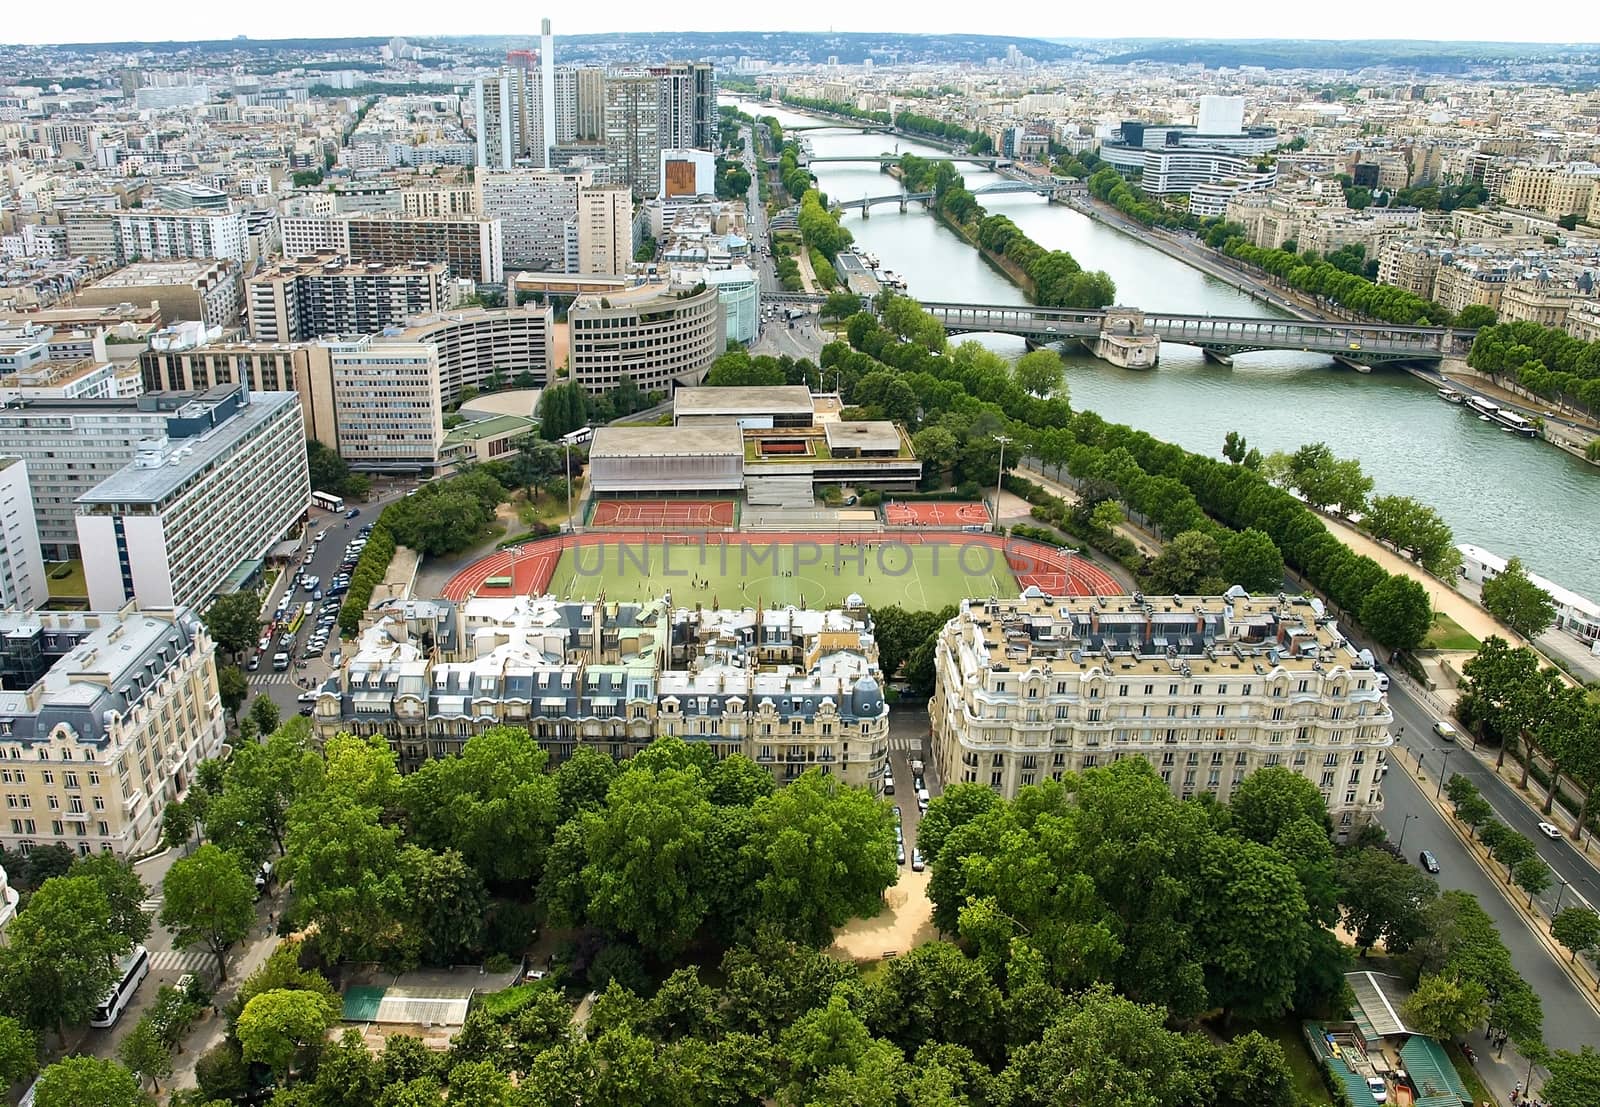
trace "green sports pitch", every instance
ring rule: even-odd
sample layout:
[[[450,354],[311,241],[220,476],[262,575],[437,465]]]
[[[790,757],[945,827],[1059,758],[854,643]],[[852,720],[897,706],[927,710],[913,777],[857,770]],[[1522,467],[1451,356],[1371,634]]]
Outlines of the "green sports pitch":
[[[868,606],[895,604],[908,609],[937,610],[968,597],[1015,597],[1019,585],[1000,550],[986,545],[908,544],[887,540],[837,543],[819,536],[816,540],[715,545],[616,542],[565,550],[550,582],[550,592],[569,599],[648,600],[671,590],[674,605],[801,607],[839,607],[851,593],[861,596]]]

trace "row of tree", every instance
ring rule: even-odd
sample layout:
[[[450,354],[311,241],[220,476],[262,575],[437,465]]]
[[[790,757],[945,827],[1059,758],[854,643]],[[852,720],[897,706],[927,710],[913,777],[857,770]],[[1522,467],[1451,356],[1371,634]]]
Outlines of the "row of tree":
[[[796,360],[786,355],[775,357],[768,355],[751,356],[745,347],[735,346],[718,357],[712,364],[704,383],[710,387],[744,387],[806,384],[818,389],[821,385],[816,365],[805,359]]]
[[[1110,204],[1129,217],[1145,225],[1179,229],[1196,226],[1199,221],[1185,212],[1176,212],[1153,198],[1128,180],[1114,166],[1104,165],[1087,178],[1087,186],[1094,197]]]
[[[1564,399],[1592,411],[1600,411],[1600,341],[1585,341],[1575,338],[1559,329],[1530,322],[1513,322],[1480,329],[1468,359],[1469,365],[1494,377],[1507,376],[1524,389],[1550,399]]]
[[[1554,666],[1541,666],[1539,657],[1529,646],[1512,647],[1498,636],[1490,636],[1462,669],[1465,682],[1455,711],[1465,725],[1499,748],[1496,768],[1503,764],[1507,752],[1520,748],[1523,768],[1519,785],[1525,790],[1536,754],[1551,765],[1543,811],[1550,813],[1564,778],[1576,779],[1586,792],[1576,817],[1578,826],[1585,826],[1596,789],[1600,787],[1600,707],[1591,700],[1586,689],[1571,682]]]
[[[859,108],[851,103],[822,98],[805,97],[786,91],[781,98],[781,102],[802,111],[812,111],[841,116],[879,124],[890,124],[891,118],[888,112]]]
[[[1252,246],[1243,237],[1227,239],[1221,251],[1228,256],[1263,270],[1292,289],[1323,298],[1349,310],[1386,322],[1404,325],[1444,325],[1451,322],[1451,313],[1440,305],[1399,287],[1375,283],[1358,274],[1347,272],[1324,260],[1310,261],[1287,250]]]
[[[827,258],[832,258],[852,244],[853,236],[849,230],[841,225],[836,215],[826,208],[822,194],[813,188],[805,190],[801,199],[798,221],[802,237],[807,246],[820,252]]]
[[[901,111],[894,116],[894,125],[900,130],[956,143],[965,147],[969,153],[978,155],[994,153],[993,138],[985,132],[970,129],[958,123],[947,121],[908,111]]]

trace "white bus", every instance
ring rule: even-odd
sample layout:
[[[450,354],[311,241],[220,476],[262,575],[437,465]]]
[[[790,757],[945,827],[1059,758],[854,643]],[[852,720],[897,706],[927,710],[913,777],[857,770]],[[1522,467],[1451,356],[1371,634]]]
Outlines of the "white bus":
[[[311,505],[333,513],[341,513],[346,509],[342,498],[329,493],[314,490],[311,494]]]
[[[122,975],[119,982],[97,1008],[90,1020],[90,1026],[100,1028],[110,1027],[114,1025],[149,971],[150,961],[147,947],[140,945],[118,962]]]
[[[571,446],[578,445],[588,442],[593,438],[594,432],[593,427],[585,426],[562,436],[560,440],[561,444]]]

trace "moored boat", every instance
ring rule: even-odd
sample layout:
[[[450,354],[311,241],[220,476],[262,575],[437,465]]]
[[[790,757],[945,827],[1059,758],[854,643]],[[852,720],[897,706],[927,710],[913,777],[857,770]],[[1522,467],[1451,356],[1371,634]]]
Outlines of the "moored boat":
[[[1438,397],[1446,402],[1455,405],[1461,405],[1465,403],[1465,395],[1461,392],[1452,388],[1444,387],[1437,390]]]

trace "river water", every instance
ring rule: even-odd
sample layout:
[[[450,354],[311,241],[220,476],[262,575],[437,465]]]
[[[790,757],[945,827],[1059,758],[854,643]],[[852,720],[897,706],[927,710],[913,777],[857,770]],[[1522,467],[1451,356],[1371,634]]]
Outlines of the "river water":
[[[1550,445],[1513,436],[1461,409],[1441,402],[1433,388],[1398,369],[1359,374],[1316,355],[1272,351],[1240,355],[1232,368],[1206,363],[1197,348],[1164,343],[1157,370],[1126,371],[1081,354],[1067,354],[1067,383],[1073,404],[1204,454],[1218,455],[1227,431],[1237,430],[1264,453],[1324,440],[1337,455],[1358,457],[1380,493],[1408,494],[1439,509],[1460,541],[1523,558],[1530,568],[1575,591],[1600,600],[1600,472]],[[1069,250],[1085,269],[1104,269],[1116,282],[1119,303],[1174,312],[1250,315],[1279,315],[1229,286],[1129,236],[1035,195],[1005,194],[979,198],[989,212],[1005,214],[1043,247]],[[920,299],[1021,304],[1023,294],[917,204],[902,213],[893,205],[877,206],[866,220],[853,211],[844,217],[858,244],[907,281],[909,294]],[[844,201],[897,191],[897,182],[870,165],[823,163],[813,167],[822,190]],[[941,150],[887,136],[825,131],[808,134],[815,156],[873,155],[888,150],[937,158]],[[784,125],[825,122],[783,109],[741,103],[752,114],[774,115]],[[973,167],[962,168],[967,187],[974,190],[1002,178]],[[1021,339],[986,335],[986,346],[1020,355]]]

